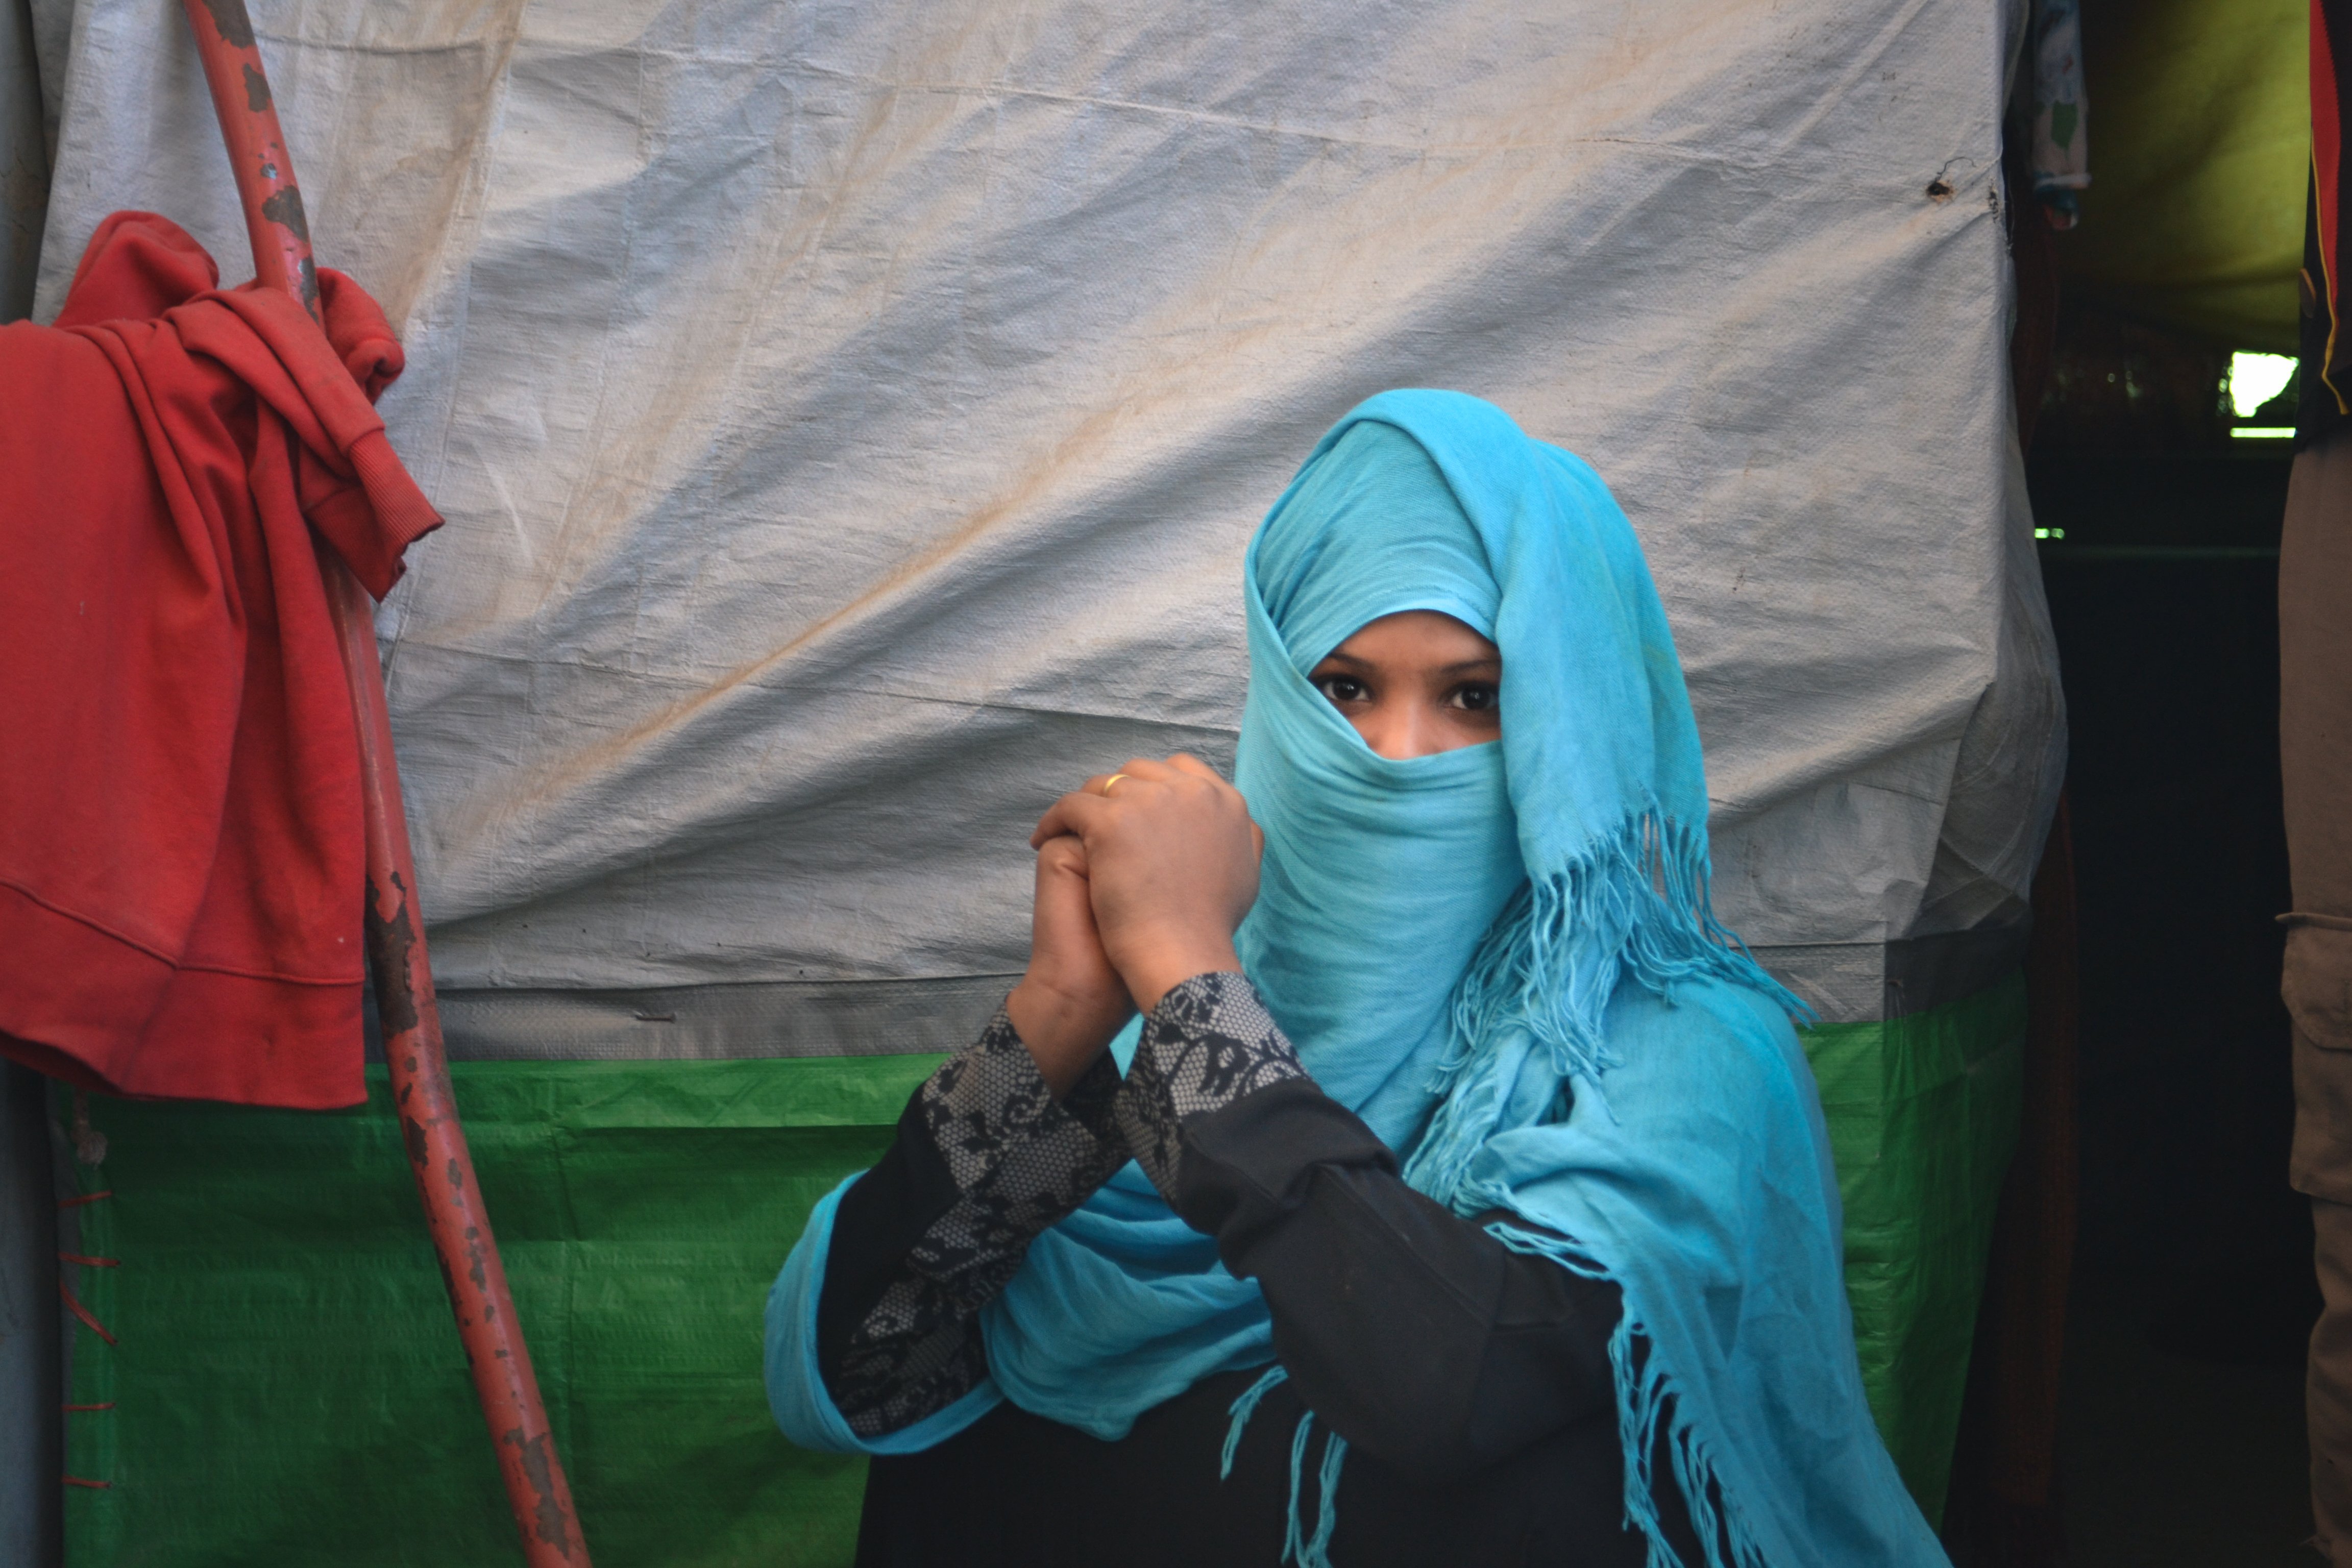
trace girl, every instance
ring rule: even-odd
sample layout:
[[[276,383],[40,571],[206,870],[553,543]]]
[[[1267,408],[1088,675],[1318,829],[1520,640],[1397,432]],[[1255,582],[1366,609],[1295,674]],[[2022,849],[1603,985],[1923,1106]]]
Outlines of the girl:
[[[871,1456],[860,1563],[1550,1563],[1799,1568],[1944,1562],[1876,1435],[1862,1395],[1841,1271],[1839,1205],[1815,1092],[1779,988],[1709,914],[1701,752],[1665,621],[1633,531],[1593,472],[1465,395],[1394,391],[1361,405],[1323,439],[1258,531],[1244,566],[1252,670],[1233,787],[1192,758],[1132,762],[1058,802],[1041,823],[1032,965],[987,1032],[917,1090],[883,1161],[821,1202],[770,1296],[766,1376],[777,1419],[795,1442]]]

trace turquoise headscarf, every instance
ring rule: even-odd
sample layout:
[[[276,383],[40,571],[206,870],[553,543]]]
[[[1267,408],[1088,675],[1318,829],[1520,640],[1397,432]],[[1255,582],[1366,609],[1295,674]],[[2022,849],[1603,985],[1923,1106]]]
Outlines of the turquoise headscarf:
[[[1863,1396],[1843,1280],[1838,1197],[1813,1084],[1784,1011],[1791,1004],[1708,912],[1704,768],[1679,664],[1636,538],[1601,481],[1580,459],[1526,437],[1500,409],[1462,394],[1406,390],[1370,398],[1327,434],[1258,531],[1244,569],[1252,668],[1235,777],[1267,839],[1258,900],[1236,938],[1244,967],[1318,1084],[1404,1155],[1406,1180],[1459,1214],[1517,1215],[1490,1228],[1508,1245],[1620,1286],[1625,1311],[1612,1342],[1630,1522],[1649,1535],[1653,1564],[1670,1563],[1651,1502],[1661,1436],[1714,1568],[1945,1562],[1879,1439]],[[1270,1320],[1255,1285],[1232,1278],[1131,1164],[1034,1247],[983,1320],[992,1382],[919,1426],[874,1443],[855,1438],[823,1398],[814,1363],[814,1303],[832,1207],[824,1204],[771,1300],[771,1394],[789,1436],[822,1447],[889,1452],[929,1447],[1003,1398],[1109,1439],[1202,1376],[1271,1362]],[[1405,609],[1440,609],[1480,631],[1502,649],[1502,741],[1400,762],[1379,757],[1307,679],[1321,658],[1368,621]],[[1292,1545],[1301,1562],[1322,1559],[1344,1445],[1326,1437],[1322,1527]],[[777,1333],[798,1341],[780,1388]],[[1112,1047],[1124,1068],[1138,1037],[1133,1025]]]

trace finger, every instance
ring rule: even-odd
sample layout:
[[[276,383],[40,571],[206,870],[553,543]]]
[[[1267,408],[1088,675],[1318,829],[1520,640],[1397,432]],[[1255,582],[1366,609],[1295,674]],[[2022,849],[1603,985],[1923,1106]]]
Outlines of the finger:
[[[1029,839],[1032,848],[1040,848],[1049,840],[1061,836],[1083,837],[1084,824],[1096,818],[1101,798],[1098,792],[1082,790],[1059,797],[1041,817]]]
[[[1166,783],[1181,776],[1165,764],[1145,758],[1131,759],[1118,770],[1090,776],[1080,788],[1083,793],[1108,797],[1114,786],[1131,781],[1149,783]]]
[[[1254,856],[1262,862],[1265,841],[1265,837],[1262,828],[1252,819],[1250,824],[1254,843]]]
[[[1088,873],[1088,860],[1083,840],[1074,835],[1064,834],[1046,839],[1038,848],[1038,867],[1040,879],[1052,875],[1071,875],[1084,879]]]
[[[1062,836],[1047,840],[1036,856],[1034,925],[1036,940],[1043,942],[1055,932],[1066,931],[1072,922],[1090,928],[1092,924],[1090,881],[1086,873],[1086,861],[1082,845],[1073,837]]]
[[[1240,797],[1236,787],[1213,767],[1196,757],[1180,752],[1167,760],[1171,773],[1211,785],[1215,794],[1238,801]]]
[[[1177,753],[1167,759],[1167,765],[1171,770],[1222,784],[1226,781],[1213,766],[1188,753]]]
[[[1134,779],[1148,782],[1161,782],[1173,775],[1165,767],[1148,759],[1134,759],[1118,770],[1090,775],[1080,787],[1084,793],[1101,795],[1115,783]]]
[[[1032,848],[1038,848],[1050,839],[1064,835],[1072,835],[1083,839],[1087,831],[1100,825],[1111,805],[1098,792],[1078,791],[1065,795],[1049,807],[1028,839]]]

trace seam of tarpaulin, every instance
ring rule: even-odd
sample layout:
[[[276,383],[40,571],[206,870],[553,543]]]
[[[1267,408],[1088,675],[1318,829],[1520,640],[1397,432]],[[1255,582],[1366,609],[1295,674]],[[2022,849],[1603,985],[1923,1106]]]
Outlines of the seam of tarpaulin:
[[[890,980],[763,983],[646,988],[457,988],[440,992],[443,1022],[453,1060],[676,1060],[896,1055],[958,1050],[976,1037],[1019,975],[999,973]],[[1993,986],[2020,963],[2027,933],[2022,922],[2005,922],[1969,931],[1886,943],[1835,943],[1759,948],[1756,956],[1828,1024],[1899,1017],[1935,1010]],[[371,1059],[382,1059],[371,1031]]]
[[[118,1383],[121,1320],[111,1184],[100,1179],[97,1168],[76,1158],[66,1128],[67,1089],[53,1085],[52,1150],[58,1176],[58,1293],[70,1316],[62,1321],[66,1438],[62,1469],[68,1557],[79,1563],[83,1550],[98,1552],[110,1563],[120,1553],[123,1540],[112,1526],[121,1509],[100,1500],[114,1492],[122,1476]]]
[[[887,1056],[958,1050],[976,1038],[1019,975],[1004,973],[877,981],[759,983],[631,989],[478,988],[439,992],[444,1029],[453,1060],[680,1060],[845,1056]],[[382,1059],[371,1027],[370,1058]]]

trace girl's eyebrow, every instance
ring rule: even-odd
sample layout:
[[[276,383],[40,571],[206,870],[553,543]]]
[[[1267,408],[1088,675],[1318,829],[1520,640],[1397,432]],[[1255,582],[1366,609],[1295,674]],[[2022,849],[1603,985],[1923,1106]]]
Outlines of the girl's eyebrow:
[[[1486,668],[1499,668],[1502,663],[1500,656],[1485,656],[1435,667],[1436,672],[1444,673]],[[1322,664],[1340,663],[1360,668],[1374,668],[1373,661],[1335,649],[1318,663],[1318,668]]]

